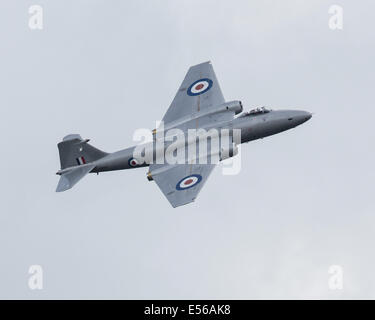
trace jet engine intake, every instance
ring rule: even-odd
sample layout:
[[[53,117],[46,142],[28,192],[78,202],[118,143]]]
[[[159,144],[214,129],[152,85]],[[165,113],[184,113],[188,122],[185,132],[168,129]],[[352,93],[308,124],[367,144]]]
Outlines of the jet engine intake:
[[[234,111],[235,115],[236,115],[242,112],[243,110],[242,102],[235,100],[237,101],[232,101],[224,103],[226,110]]]

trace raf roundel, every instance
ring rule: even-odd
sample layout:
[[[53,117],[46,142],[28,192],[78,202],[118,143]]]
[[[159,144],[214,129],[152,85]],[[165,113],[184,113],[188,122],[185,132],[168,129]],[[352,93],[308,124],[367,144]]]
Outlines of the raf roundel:
[[[212,87],[213,83],[212,79],[204,78],[196,81],[192,84],[190,86],[187,91],[187,94],[190,96],[196,96],[202,94],[206,92]]]
[[[177,183],[176,188],[178,190],[183,190],[188,189],[195,186],[197,184],[201,182],[202,178],[202,176],[198,174],[192,174],[194,175],[190,175],[182,179]]]
[[[134,158],[130,158],[128,162],[129,166],[134,167],[138,166],[139,164],[139,162]]]

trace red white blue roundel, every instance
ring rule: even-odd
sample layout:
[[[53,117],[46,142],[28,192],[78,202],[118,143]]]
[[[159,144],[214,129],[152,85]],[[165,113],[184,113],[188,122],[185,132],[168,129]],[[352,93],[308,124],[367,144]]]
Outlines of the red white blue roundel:
[[[128,162],[129,166],[134,167],[138,166],[139,164],[138,160],[137,160],[134,158],[130,158]]]
[[[198,174],[192,174],[194,175],[190,175],[182,179],[177,183],[176,188],[178,190],[184,190],[192,187],[201,182],[202,178],[202,176]]]
[[[191,84],[187,91],[187,94],[191,96],[194,96],[202,94],[208,91],[212,86],[213,82],[212,80],[207,78],[203,78],[203,79],[198,80]]]

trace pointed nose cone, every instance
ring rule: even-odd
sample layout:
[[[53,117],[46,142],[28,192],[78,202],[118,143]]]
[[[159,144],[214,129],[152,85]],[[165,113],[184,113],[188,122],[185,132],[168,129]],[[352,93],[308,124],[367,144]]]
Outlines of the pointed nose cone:
[[[311,119],[312,115],[312,113],[305,111],[305,116],[304,114],[305,119],[304,123],[305,122]]]
[[[301,124],[311,119],[312,115],[310,112],[304,111],[297,111],[297,113],[295,117],[299,125],[300,124]]]

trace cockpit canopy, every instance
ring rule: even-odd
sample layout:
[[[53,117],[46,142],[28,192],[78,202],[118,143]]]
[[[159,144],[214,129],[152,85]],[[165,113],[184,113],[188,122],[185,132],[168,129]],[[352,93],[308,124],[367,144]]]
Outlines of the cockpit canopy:
[[[240,117],[246,116],[250,116],[262,114],[268,113],[272,110],[265,108],[267,107],[261,106],[263,107],[258,107],[249,111],[250,112],[246,112],[240,115]]]
[[[257,114],[268,113],[271,111],[267,109],[267,108],[263,106],[261,107],[260,107],[253,109],[249,111],[249,114]]]

